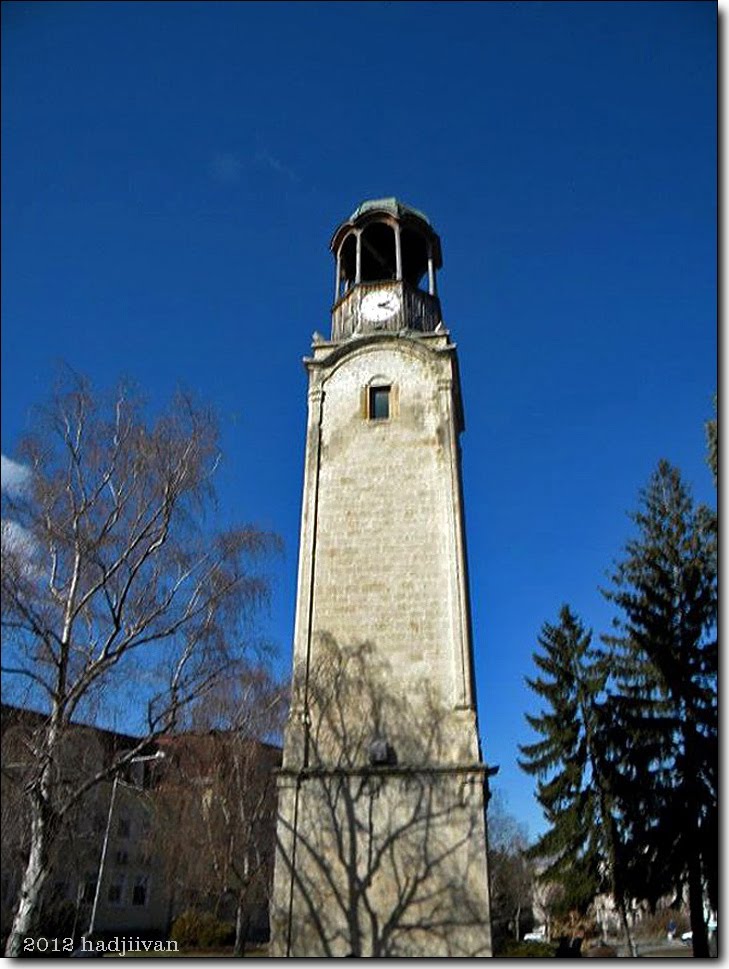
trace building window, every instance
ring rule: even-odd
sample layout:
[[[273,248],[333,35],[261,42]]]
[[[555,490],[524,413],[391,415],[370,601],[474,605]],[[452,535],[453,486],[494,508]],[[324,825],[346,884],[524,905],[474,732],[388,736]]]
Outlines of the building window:
[[[54,883],[51,895],[52,901],[60,901],[66,899],[68,895],[68,890],[69,886],[67,882],[60,880]]]
[[[124,884],[125,879],[122,877],[118,877],[113,880],[108,889],[107,896],[108,902],[113,905],[121,905],[122,903]]]
[[[391,388],[388,386],[375,386],[369,388],[369,400],[368,415],[371,420],[382,420],[390,418],[390,392]]]
[[[79,888],[82,903],[93,903],[95,897],[97,880],[95,876],[88,875]]]
[[[136,878],[133,886],[132,895],[132,905],[145,907],[147,903],[148,891],[148,884],[149,880],[147,875],[141,875]]]

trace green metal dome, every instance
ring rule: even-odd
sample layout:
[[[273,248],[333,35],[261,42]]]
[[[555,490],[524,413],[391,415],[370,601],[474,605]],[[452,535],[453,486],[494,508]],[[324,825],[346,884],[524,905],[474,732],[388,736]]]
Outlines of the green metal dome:
[[[363,232],[368,235],[367,242],[377,247],[378,243],[371,237],[371,233],[376,230],[379,223],[386,223],[391,218],[397,221],[398,233],[402,229],[411,241],[407,242],[405,259],[409,264],[414,257],[423,267],[423,273],[427,267],[427,256],[426,249],[430,246],[435,268],[439,269],[443,265],[439,238],[427,216],[421,211],[403,203],[393,196],[362,201],[350,217],[336,228],[330,242],[330,249],[335,255],[348,236],[354,231],[359,235]],[[422,238],[420,243],[412,245],[412,239],[419,234]],[[393,239],[392,258],[396,259]],[[420,253],[416,257],[416,249]]]
[[[369,212],[378,211],[383,211],[400,218],[404,215],[411,215],[420,219],[432,228],[430,221],[426,215],[421,211],[405,204],[401,202],[394,197],[388,197],[384,198],[368,200],[363,201],[351,215],[348,221],[353,222],[361,216]]]

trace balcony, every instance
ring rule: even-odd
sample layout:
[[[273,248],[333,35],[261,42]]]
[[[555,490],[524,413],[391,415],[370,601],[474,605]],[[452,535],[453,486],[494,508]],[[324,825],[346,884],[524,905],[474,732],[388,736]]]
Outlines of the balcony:
[[[335,303],[332,309],[332,341],[341,341],[353,335],[376,332],[399,332],[403,330],[410,330],[418,332],[433,332],[441,320],[440,302],[437,296],[433,296],[402,280],[385,280],[381,281],[360,283],[354,286]],[[385,321],[374,322],[363,319],[361,312],[361,302],[366,294],[375,290],[384,290],[400,295],[400,310]]]

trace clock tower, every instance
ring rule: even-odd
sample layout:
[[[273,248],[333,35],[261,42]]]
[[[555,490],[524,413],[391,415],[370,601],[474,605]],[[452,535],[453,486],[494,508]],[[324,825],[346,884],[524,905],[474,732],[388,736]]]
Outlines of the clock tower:
[[[272,923],[272,956],[474,957],[491,955],[485,812],[490,772],[481,756],[476,714],[460,464],[459,436],[464,427],[456,349],[442,320],[435,277],[442,264],[440,239],[424,214],[391,198],[366,201],[335,231],[331,244],[336,266],[330,340],[315,334],[311,356],[304,360],[309,374],[308,415],[294,643],[292,700],[278,782],[279,804]]]

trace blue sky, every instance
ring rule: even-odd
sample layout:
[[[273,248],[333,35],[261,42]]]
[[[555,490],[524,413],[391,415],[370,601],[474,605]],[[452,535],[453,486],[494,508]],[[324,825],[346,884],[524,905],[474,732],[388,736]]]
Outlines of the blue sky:
[[[540,627],[567,600],[597,633],[607,628],[611,612],[596,590],[631,530],[626,514],[661,456],[679,464],[700,500],[714,500],[702,433],[716,385],[716,5],[710,2],[468,3],[370,2],[208,3],[3,3],[2,14],[2,451],[11,458],[32,406],[46,397],[60,360],[107,387],[123,374],[136,380],[154,405],[165,401],[180,383],[215,405],[222,419],[225,459],[219,478],[222,515],[276,530],[286,543],[264,632],[279,645],[283,670],[290,658],[305,424],[305,374],[300,362],[315,329],[327,333],[334,280],[328,244],[332,231],[363,199],[392,194],[425,211],[442,238],[444,262],[439,281],[445,321],[459,347],[466,420],[462,444],[479,710],[486,760],[502,767],[495,784],[533,835],[543,827],[530,780],[516,767],[517,745],[533,739],[523,717],[536,703],[524,684]]]

